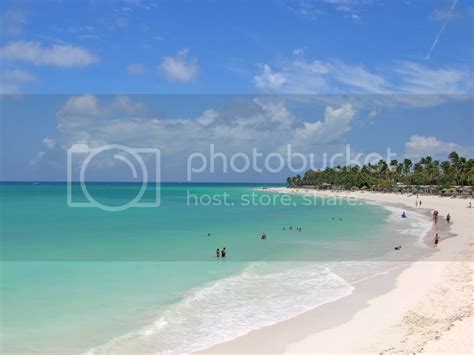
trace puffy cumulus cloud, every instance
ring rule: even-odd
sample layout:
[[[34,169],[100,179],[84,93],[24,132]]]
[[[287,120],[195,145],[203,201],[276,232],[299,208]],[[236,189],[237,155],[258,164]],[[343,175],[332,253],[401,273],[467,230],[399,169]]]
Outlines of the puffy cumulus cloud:
[[[143,103],[132,100],[129,96],[123,95],[116,96],[111,100],[107,100],[100,102],[97,96],[89,94],[69,97],[64,104],[59,110],[57,114],[58,123],[57,128],[65,132],[72,133],[76,130],[80,133],[82,128],[86,129],[97,126],[113,115],[118,115],[126,118],[132,115],[145,113],[146,109]]]
[[[174,56],[164,56],[158,68],[160,73],[168,80],[172,82],[186,83],[193,81],[197,77],[199,70],[196,58],[189,56],[189,49],[182,49]]]
[[[429,156],[446,159],[449,153],[453,151],[456,151],[462,155],[466,155],[471,156],[473,153],[473,147],[467,147],[461,146],[455,143],[443,141],[433,136],[427,136],[413,135],[405,145],[405,155],[408,157],[418,158],[420,157]]]
[[[257,88],[264,89],[271,89],[269,90],[279,89],[284,83],[285,85],[286,80],[285,76],[281,73],[273,72],[270,66],[265,63],[262,67],[262,74],[254,76],[254,82]]]
[[[58,127],[56,137],[44,139],[42,153],[47,158],[65,159],[64,151],[76,144],[84,144],[92,148],[107,144],[121,144],[134,148],[157,148],[161,150],[164,163],[185,168],[187,156],[195,152],[208,152],[210,144],[214,144],[217,149],[226,154],[233,154],[237,152],[251,153],[253,148],[264,154],[285,152],[287,145],[290,144],[301,153],[306,154],[314,152],[314,148],[324,144],[341,143],[344,136],[349,130],[356,113],[352,105],[347,103],[337,107],[326,107],[318,116],[303,120],[296,118],[281,99],[262,97],[232,102],[217,109],[209,108],[194,117],[178,117],[166,118],[151,112],[144,104],[127,96],[109,97],[99,97],[91,95],[71,96],[57,112]]]
[[[314,140],[320,143],[329,143],[337,141],[341,138],[351,129],[350,124],[355,115],[352,105],[348,103],[338,108],[334,108],[329,106],[325,108],[324,116],[324,120],[313,122],[303,122],[303,125],[297,129],[297,136],[304,141]]]
[[[50,47],[43,47],[39,42],[18,41],[12,42],[0,48],[0,59],[7,61],[21,61],[30,63],[36,65],[52,65],[66,68],[79,67],[83,67],[100,62],[99,61],[99,57],[82,47],[65,44],[54,44]]]

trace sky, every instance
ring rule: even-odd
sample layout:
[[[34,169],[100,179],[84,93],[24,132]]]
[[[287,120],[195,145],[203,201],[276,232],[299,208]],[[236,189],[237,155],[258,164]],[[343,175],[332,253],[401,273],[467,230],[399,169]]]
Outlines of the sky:
[[[376,152],[385,157],[388,148],[396,154],[395,159],[419,159],[423,154],[444,160],[453,149],[468,157],[473,157],[473,53],[474,5],[468,0],[405,1],[348,0],[292,1],[161,1],[157,0],[17,1],[0,3],[0,68],[1,122],[0,181],[63,181],[67,178],[68,150],[75,145],[95,149],[108,144],[119,144],[134,149],[158,149],[160,153],[160,179],[164,181],[236,181],[281,182],[294,171],[289,164],[288,146],[308,159],[313,153],[316,167],[322,166],[324,153],[330,156],[341,152],[351,157],[365,157]],[[131,180],[130,172],[110,154],[105,154],[87,168],[88,179],[110,181]],[[275,173],[271,168],[228,169],[234,156],[234,162],[242,168],[254,150],[261,154],[262,165],[267,160],[278,166],[277,154],[284,158],[284,167]],[[211,144],[215,152],[225,155],[226,163],[218,159],[215,169],[211,169]],[[87,151],[71,165],[74,174],[81,170]],[[146,157],[145,164],[155,179],[154,160]],[[334,164],[346,165],[348,159],[338,158]]]

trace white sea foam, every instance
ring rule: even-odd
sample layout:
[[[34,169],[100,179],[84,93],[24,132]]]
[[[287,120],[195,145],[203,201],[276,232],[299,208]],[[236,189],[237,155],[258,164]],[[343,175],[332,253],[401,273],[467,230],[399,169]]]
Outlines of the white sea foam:
[[[417,244],[423,245],[423,239],[427,233],[431,230],[432,224],[425,216],[419,213],[412,211],[407,211],[401,208],[397,207],[390,206],[370,201],[365,202],[368,204],[380,206],[386,210],[390,212],[390,213],[386,220],[395,227],[396,231],[401,234],[410,235],[417,237]],[[408,218],[401,219],[401,214],[405,211],[406,215],[407,213]]]
[[[186,353],[206,348],[219,343],[230,340],[256,329],[285,320],[322,304],[333,301],[350,294],[355,289],[343,279],[334,273],[324,264],[295,264],[291,267],[282,263],[253,263],[240,274],[212,282],[202,287],[191,290],[182,301],[167,308],[154,323],[142,329],[114,339],[108,343],[91,350],[91,353],[109,353],[118,351],[133,352],[171,352]]]

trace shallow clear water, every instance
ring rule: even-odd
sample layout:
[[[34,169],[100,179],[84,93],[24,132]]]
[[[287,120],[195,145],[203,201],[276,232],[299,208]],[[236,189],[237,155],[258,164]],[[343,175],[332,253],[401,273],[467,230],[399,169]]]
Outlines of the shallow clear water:
[[[164,184],[161,188],[161,206],[157,208],[136,208],[114,213],[94,208],[69,208],[66,203],[66,184],[0,184],[1,215],[1,307],[2,351],[80,352],[143,351],[192,351],[234,338],[256,328],[283,320],[316,306],[350,294],[354,287],[349,283],[380,269],[383,262],[411,255],[392,253],[394,245],[403,244],[408,253],[417,254],[423,249],[418,237],[427,227],[423,220],[414,216],[405,221],[400,220],[398,210],[365,203],[353,205],[341,200],[334,202],[320,198],[307,205],[301,196],[292,196],[290,206],[271,193],[255,190],[256,185],[208,184]],[[139,186],[131,184],[98,184],[89,187],[92,195],[103,203],[120,204],[135,194]],[[207,196],[221,196],[228,192],[228,204],[208,205]],[[229,250],[225,260],[215,258],[215,249],[225,247]],[[187,203],[190,195],[199,197],[204,204]],[[80,190],[73,188],[74,196],[80,199]],[[263,231],[269,236],[267,240],[259,240]],[[247,204],[252,194],[257,204]],[[143,198],[151,198],[153,191],[147,191]],[[301,233],[295,230],[296,225],[302,227]]]

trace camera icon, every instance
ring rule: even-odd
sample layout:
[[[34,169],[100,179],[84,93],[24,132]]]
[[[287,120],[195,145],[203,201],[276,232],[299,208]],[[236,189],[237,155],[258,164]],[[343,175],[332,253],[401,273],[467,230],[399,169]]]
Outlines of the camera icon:
[[[67,150],[67,206],[72,207],[78,207],[99,208],[103,210],[112,212],[121,211],[134,207],[158,207],[160,203],[160,150],[156,148],[130,148],[126,146],[117,144],[104,145],[97,148],[92,148],[84,144],[74,144]],[[116,169],[124,172],[131,173],[131,181],[126,183],[95,183],[94,172],[107,170],[112,175]],[[89,175],[94,176],[89,179]]]

